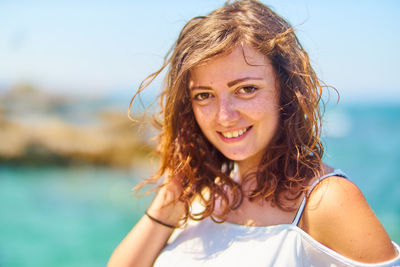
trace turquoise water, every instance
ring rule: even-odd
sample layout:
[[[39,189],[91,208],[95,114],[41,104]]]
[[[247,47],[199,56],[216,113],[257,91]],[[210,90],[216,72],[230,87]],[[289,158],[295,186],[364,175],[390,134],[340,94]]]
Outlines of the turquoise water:
[[[132,195],[132,187],[150,172],[137,169],[128,172],[114,169],[88,167],[76,168],[45,167],[37,168],[2,166],[0,170],[0,266],[104,266],[113,250],[140,217],[149,200],[145,199],[139,200]],[[326,120],[326,162],[345,171],[362,190],[371,206],[395,242],[400,243],[400,176],[397,171],[400,160],[400,106],[370,106],[362,105],[328,109]]]
[[[132,177],[140,176],[137,172],[129,173],[116,170],[88,168],[69,169],[59,168],[22,168],[1,167],[0,172],[0,208],[1,212],[0,227],[0,266],[104,266],[113,250],[141,215],[148,200],[144,199],[139,202],[133,196],[131,188],[138,182]]]

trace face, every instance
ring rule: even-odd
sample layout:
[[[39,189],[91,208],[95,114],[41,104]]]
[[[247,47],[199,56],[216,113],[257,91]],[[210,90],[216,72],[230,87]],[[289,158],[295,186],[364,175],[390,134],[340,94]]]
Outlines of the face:
[[[248,46],[236,48],[229,52],[216,56],[209,61],[191,69],[189,87],[194,115],[199,126],[206,138],[223,154],[228,158],[239,163],[246,164],[247,168],[256,167],[264,154],[277,129],[279,118],[279,93],[276,86],[277,81],[271,63],[262,54]]]

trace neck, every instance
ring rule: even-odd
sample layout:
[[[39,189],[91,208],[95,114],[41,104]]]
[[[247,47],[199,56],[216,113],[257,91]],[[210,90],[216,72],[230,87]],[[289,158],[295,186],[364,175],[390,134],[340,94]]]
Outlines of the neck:
[[[249,173],[256,172],[258,167],[261,160],[261,157],[257,157],[255,156],[251,158],[250,158],[240,161],[236,161],[235,164],[236,165],[235,167],[239,177],[243,177],[247,174]]]

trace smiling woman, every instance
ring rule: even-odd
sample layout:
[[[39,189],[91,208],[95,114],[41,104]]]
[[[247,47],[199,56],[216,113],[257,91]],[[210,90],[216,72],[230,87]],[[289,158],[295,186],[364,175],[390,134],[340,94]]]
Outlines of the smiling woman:
[[[319,106],[323,89],[310,64],[307,54],[299,43],[291,26],[266,6],[255,0],[244,0],[225,5],[206,16],[194,18],[183,28],[171,54],[159,71],[148,77],[150,82],[168,66],[167,80],[161,99],[162,130],[159,139],[161,165],[158,173],[144,183],[149,183],[164,177],[154,200],[145,214],[117,248],[110,259],[109,266],[348,266],[363,266],[367,263],[375,263],[379,266],[392,266],[400,263],[399,247],[393,243],[356,186],[348,180],[345,174],[322,163],[323,148],[320,139],[320,115]],[[137,92],[139,93],[150,83],[144,82]],[[176,238],[170,238],[173,232]]]
[[[275,133],[278,125],[279,115],[279,92],[276,86],[276,78],[272,65],[262,54],[247,46],[241,47],[239,46],[228,52],[217,56],[212,60],[193,68],[190,73],[189,87],[192,98],[192,105],[195,118],[202,132],[212,145],[216,148],[226,157],[237,162],[240,170],[256,169]]]

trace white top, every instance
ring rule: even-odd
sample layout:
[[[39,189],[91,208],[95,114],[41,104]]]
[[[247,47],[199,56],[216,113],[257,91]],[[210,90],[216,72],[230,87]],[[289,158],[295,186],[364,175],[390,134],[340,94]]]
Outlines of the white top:
[[[154,266],[159,267],[171,266],[176,267],[216,266],[221,267],[227,266],[231,267],[238,266],[328,266],[400,266],[400,248],[397,244],[393,243],[398,253],[395,259],[377,264],[367,264],[354,261],[341,255],[318,242],[297,226],[305,205],[305,197],[294,220],[291,224],[284,224],[260,227],[239,225],[226,222],[222,223],[215,223],[209,218],[196,222],[191,221],[186,228],[182,230],[178,229],[177,237],[165,247],[155,262]],[[311,191],[317,182],[327,177],[334,176],[345,176],[340,170],[336,170],[322,177],[312,186]]]

